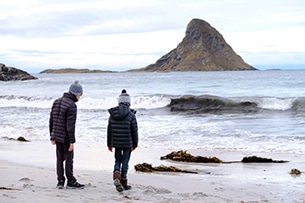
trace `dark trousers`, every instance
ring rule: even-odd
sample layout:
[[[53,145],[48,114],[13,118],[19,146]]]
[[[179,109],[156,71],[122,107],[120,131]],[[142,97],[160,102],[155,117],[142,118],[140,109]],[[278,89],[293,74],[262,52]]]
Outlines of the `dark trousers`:
[[[76,181],[76,179],[73,175],[73,165],[74,151],[69,152],[68,150],[70,146],[70,144],[68,143],[60,143],[56,142],[56,147],[57,165],[57,177],[58,181],[63,180],[65,180],[64,171],[65,173],[69,183],[70,182]],[[65,168],[64,165],[64,161],[65,163]]]
[[[127,178],[127,175],[129,166],[129,162],[131,154],[131,148],[115,148],[115,152],[114,154],[115,158],[114,171],[118,171],[121,172],[121,178]]]

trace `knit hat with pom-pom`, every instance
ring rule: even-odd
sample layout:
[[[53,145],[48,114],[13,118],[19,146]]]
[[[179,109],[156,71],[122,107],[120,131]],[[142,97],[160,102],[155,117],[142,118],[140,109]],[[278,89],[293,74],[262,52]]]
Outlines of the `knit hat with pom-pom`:
[[[118,101],[119,105],[121,103],[125,104],[130,105],[130,96],[124,88],[119,96]]]
[[[69,91],[76,96],[77,96],[82,93],[83,93],[83,89],[81,85],[80,86],[79,81],[76,80],[71,86],[70,85]]]

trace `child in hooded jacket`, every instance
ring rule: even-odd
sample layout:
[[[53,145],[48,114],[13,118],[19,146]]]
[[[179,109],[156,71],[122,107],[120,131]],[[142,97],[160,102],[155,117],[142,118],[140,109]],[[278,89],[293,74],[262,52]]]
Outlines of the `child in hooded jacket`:
[[[110,114],[108,122],[107,135],[107,145],[110,152],[115,148],[114,154],[115,160],[113,174],[114,185],[115,185],[117,191],[121,192],[122,191],[131,189],[131,186],[127,184],[127,176],[129,165],[130,156],[132,151],[136,149],[138,145],[138,128],[135,113],[137,112],[130,108],[130,97],[124,88],[118,99],[118,106],[112,108],[108,110]]]

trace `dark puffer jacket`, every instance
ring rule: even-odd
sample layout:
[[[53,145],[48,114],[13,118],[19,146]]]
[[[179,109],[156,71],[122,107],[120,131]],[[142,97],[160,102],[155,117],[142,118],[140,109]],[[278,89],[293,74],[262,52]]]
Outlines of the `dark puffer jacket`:
[[[76,102],[78,101],[76,97],[76,96],[73,95],[68,93],[64,93],[62,97],[54,101],[50,115],[49,123],[49,127],[51,140],[55,140],[56,142],[63,143],[75,143],[75,126],[77,114],[77,107],[75,103]]]
[[[122,104],[119,105],[119,106],[109,109],[110,116],[108,121],[107,138],[107,146],[109,147],[122,148],[132,148],[130,147],[136,148],[138,145],[138,131],[137,122],[135,114],[131,112],[129,106]]]

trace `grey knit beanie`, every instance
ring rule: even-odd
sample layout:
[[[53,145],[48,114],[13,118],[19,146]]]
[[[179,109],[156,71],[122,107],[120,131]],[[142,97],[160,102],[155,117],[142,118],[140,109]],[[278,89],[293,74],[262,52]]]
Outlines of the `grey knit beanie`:
[[[80,86],[79,81],[76,80],[71,86],[70,85],[69,91],[76,96],[77,96],[82,93],[83,93],[83,89],[81,85]]]
[[[129,105],[130,105],[130,96],[124,88],[119,96],[118,101],[119,104],[122,103]]]

